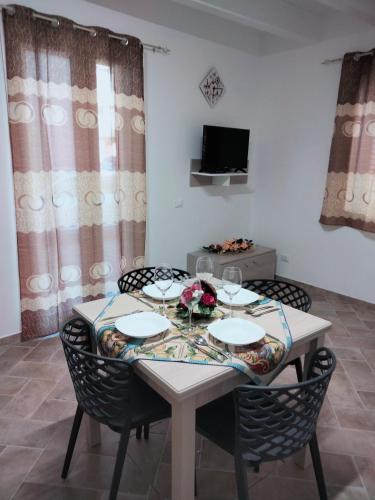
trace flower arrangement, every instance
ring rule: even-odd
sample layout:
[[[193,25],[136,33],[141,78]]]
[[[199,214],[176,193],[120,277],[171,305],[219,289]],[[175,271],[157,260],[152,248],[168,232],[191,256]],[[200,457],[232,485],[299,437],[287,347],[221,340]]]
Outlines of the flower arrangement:
[[[199,284],[194,284],[190,287],[185,288],[181,294],[179,303],[177,306],[177,313],[179,317],[185,318],[189,317],[188,304],[195,303],[192,310],[193,317],[209,317],[212,313],[217,305],[217,296],[215,288],[210,284],[202,279]]]
[[[246,251],[252,248],[254,245],[253,241],[243,238],[238,239],[232,239],[226,240],[221,244],[210,244],[209,246],[205,246],[202,248],[210,253],[222,254],[229,253],[238,253]]]

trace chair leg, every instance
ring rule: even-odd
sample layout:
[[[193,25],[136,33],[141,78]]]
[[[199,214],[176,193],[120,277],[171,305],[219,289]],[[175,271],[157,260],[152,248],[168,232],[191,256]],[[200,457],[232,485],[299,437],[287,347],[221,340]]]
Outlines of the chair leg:
[[[144,424],[143,428],[144,430],[144,437],[147,441],[149,438],[149,433],[150,425],[148,424]]]
[[[138,425],[136,428],[136,439],[141,439],[142,435],[142,425]]]
[[[65,459],[61,476],[64,480],[67,477],[71,461],[75,446],[83,415],[83,411],[78,405],[77,407],[72,428],[69,441]]]
[[[130,432],[130,428],[125,428],[121,435],[118,447],[115,466],[112,478],[110,493],[108,499],[109,500],[116,500],[117,496],[122,473],[123,465],[125,460],[129,438]]]
[[[318,443],[317,438],[315,432],[312,438],[309,443],[310,450],[315,474],[319,492],[320,500],[327,500],[327,493],[321,461]]]
[[[238,500],[250,500],[248,489],[248,486],[246,465],[238,453],[235,453],[235,466],[236,480],[237,488]]]
[[[298,382],[303,382],[303,370],[302,365],[301,358],[298,358],[293,361],[293,362],[296,371],[297,377]]]

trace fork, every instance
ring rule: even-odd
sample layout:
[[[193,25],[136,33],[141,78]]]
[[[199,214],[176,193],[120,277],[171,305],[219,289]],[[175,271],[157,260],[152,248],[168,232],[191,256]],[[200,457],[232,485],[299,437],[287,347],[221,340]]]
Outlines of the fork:
[[[206,350],[202,348],[194,342],[191,340],[187,339],[187,344],[193,348],[198,350],[215,361],[220,362],[217,358],[217,357],[211,354]]]

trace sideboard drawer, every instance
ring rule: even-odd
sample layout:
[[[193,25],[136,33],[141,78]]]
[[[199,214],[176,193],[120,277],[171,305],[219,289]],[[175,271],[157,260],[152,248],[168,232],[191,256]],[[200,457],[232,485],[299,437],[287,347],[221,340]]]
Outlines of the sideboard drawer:
[[[243,259],[236,261],[231,262],[231,265],[238,267],[242,270],[242,280],[259,279],[273,279],[275,274],[275,263],[276,265],[275,253],[271,252],[266,254],[260,255],[256,257],[247,259]]]

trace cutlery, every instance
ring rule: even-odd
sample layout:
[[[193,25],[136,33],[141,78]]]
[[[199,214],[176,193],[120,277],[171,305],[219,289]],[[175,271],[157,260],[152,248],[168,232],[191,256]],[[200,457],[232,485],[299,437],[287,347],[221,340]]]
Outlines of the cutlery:
[[[173,340],[175,340],[181,337],[182,337],[181,333],[180,335],[173,336],[171,337],[155,343],[154,344],[150,344],[144,347],[140,347],[140,352],[146,352],[160,345],[165,344]]]
[[[263,311],[251,313],[252,312],[247,312],[253,317],[260,317],[267,314],[274,312],[279,310],[279,308],[275,307],[274,308]]]
[[[273,305],[248,305],[246,308],[246,309],[251,311],[252,312],[268,309],[276,307]]]
[[[212,359],[220,362],[217,358],[217,357],[211,354],[206,350],[202,348],[197,344],[194,341],[187,339],[187,344],[194,348],[198,350],[207,356],[208,356]]]
[[[224,357],[228,359],[229,357],[228,355],[221,350],[210,344],[209,344],[205,338],[198,334],[195,334],[193,338],[195,343],[198,345],[202,346],[207,347],[216,352]]]
[[[102,319],[99,321],[103,321],[112,320],[121,317],[127,316],[138,313],[143,312],[142,310],[135,310],[129,313],[124,314],[124,313],[113,316],[110,316]]]

